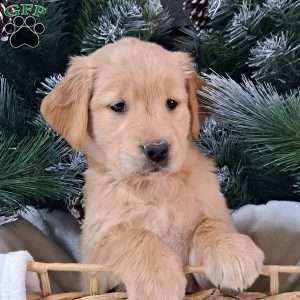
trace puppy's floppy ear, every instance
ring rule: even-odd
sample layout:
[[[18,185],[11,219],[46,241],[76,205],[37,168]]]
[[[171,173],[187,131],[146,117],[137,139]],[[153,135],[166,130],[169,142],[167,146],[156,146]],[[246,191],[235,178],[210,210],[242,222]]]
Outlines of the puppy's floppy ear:
[[[201,104],[197,95],[197,91],[201,89],[204,85],[204,80],[200,78],[195,69],[191,57],[187,53],[181,52],[175,52],[174,54],[177,60],[180,64],[183,69],[185,75],[186,87],[188,94],[189,107],[191,115],[191,136],[196,139],[199,134],[200,128],[205,118],[204,113],[201,108]]]
[[[43,101],[41,107],[41,113],[50,126],[63,136],[66,140],[75,150],[79,150],[87,134],[88,118],[88,112],[89,102],[92,96],[93,88],[93,70],[91,66],[89,66],[89,57],[76,57],[71,60],[71,64],[64,78],[55,88]]]

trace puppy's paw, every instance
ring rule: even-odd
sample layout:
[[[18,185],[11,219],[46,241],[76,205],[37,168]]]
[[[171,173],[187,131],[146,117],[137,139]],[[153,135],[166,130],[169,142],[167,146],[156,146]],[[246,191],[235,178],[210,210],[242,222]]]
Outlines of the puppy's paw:
[[[246,289],[252,285],[261,272],[264,259],[264,254],[254,243],[248,236],[234,233],[232,234],[224,234],[217,240],[216,244],[205,249],[205,253],[202,254],[203,263],[206,275],[209,279],[216,287],[241,291]]]

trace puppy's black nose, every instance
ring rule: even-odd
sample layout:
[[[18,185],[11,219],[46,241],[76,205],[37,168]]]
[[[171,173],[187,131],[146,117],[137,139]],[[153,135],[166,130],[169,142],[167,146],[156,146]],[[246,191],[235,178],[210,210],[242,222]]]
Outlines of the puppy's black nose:
[[[169,146],[167,143],[163,142],[154,142],[156,143],[152,143],[146,144],[142,146],[144,153],[148,159],[149,159],[154,162],[159,163],[165,162],[167,160],[169,151]]]

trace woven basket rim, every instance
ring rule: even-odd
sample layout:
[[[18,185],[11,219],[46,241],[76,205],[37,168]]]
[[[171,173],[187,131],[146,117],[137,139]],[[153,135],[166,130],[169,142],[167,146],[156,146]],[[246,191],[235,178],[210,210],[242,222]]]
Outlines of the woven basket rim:
[[[78,299],[86,300],[107,299],[112,300],[123,299],[123,300],[127,299],[126,293],[114,293],[98,295],[98,287],[97,274],[101,272],[112,272],[112,269],[108,266],[96,264],[65,263],[51,263],[33,262],[28,262],[27,271],[36,273],[39,275],[41,287],[41,295],[28,295],[28,300],[46,299],[49,300]],[[53,294],[52,291],[49,275],[49,271],[64,272],[73,272],[86,273],[89,278],[89,292],[74,292],[59,294]],[[300,266],[292,265],[264,265],[262,269],[261,275],[268,276],[270,279],[269,295],[279,295],[279,274],[281,273],[300,274]],[[204,268],[201,266],[191,266],[189,265],[184,268],[185,274],[196,273],[204,273]]]

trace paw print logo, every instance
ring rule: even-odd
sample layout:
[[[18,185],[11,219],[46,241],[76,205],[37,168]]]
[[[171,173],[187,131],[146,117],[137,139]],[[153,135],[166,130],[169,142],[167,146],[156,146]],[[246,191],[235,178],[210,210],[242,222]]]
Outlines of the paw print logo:
[[[4,30],[9,37],[11,47],[15,48],[19,48],[23,46],[27,46],[31,48],[36,48],[39,44],[39,37],[45,30],[45,26],[41,23],[37,23],[36,20],[33,16],[29,16],[25,19],[20,16],[14,18],[13,23],[9,23],[5,26]]]

